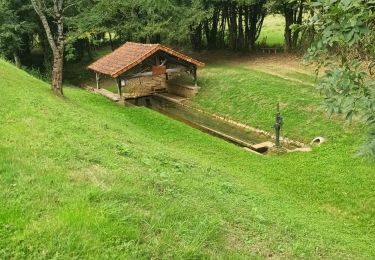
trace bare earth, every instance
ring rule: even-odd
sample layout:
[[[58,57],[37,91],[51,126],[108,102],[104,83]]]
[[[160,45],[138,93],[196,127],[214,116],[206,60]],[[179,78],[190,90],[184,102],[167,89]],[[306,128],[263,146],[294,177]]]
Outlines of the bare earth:
[[[291,76],[290,74],[297,73],[313,76],[315,75],[315,68],[313,65],[309,65],[305,63],[301,55],[280,53],[274,54],[263,54],[259,53],[253,54],[233,53],[219,52],[203,52],[198,55],[197,54],[193,55],[201,59],[207,63],[221,63],[232,64],[235,66],[241,66],[264,72],[290,80],[309,85],[314,85]]]

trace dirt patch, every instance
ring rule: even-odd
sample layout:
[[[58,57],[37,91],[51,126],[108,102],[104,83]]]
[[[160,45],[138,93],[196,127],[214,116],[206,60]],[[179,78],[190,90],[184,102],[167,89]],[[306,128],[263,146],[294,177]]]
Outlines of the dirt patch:
[[[84,183],[89,184],[104,190],[109,190],[111,185],[115,182],[114,181],[115,177],[111,174],[108,173],[107,169],[106,169],[99,165],[93,165],[86,168],[84,168],[72,171],[69,175],[69,179],[73,182],[78,183]]]
[[[315,76],[315,66],[306,64],[303,59],[303,55],[282,53],[272,54],[255,53],[249,54],[220,51],[206,51],[201,53],[200,58],[208,64],[218,64],[223,63],[235,66],[239,66],[263,72],[289,80],[308,85],[312,85],[314,84],[297,77],[294,77],[293,74],[306,75],[306,77],[311,77]]]

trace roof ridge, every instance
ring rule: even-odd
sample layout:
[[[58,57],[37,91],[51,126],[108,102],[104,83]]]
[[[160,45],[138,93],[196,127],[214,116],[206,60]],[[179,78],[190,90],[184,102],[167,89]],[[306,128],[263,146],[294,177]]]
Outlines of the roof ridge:
[[[115,78],[119,76],[123,73],[132,68],[158,51],[162,51],[174,56],[178,58],[186,61],[197,66],[204,66],[204,63],[194,59],[182,53],[176,51],[170,48],[159,43],[153,44],[146,44],[128,41],[121,46],[117,48],[112,52],[102,57],[98,60],[88,66],[88,68],[97,72],[105,74]]]
[[[127,42],[123,45],[127,44],[141,45],[139,46],[145,45],[151,46],[162,45],[159,43],[141,43],[128,41],[129,42]]]

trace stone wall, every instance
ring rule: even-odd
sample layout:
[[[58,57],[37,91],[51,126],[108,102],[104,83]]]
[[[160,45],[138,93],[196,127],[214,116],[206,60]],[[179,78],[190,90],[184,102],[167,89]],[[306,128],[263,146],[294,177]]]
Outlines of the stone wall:
[[[191,86],[186,86],[175,84],[167,84],[168,93],[174,94],[179,96],[187,98],[191,98],[195,96],[198,92],[199,91],[199,87]]]

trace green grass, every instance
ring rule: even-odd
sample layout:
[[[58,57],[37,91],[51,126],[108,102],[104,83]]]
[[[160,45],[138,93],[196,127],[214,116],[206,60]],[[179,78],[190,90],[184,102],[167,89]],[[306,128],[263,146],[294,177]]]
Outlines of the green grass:
[[[0,258],[61,258],[65,259],[78,258],[247,258],[321,258],[374,259],[374,248],[374,163],[353,157],[357,147],[363,140],[363,135],[345,132],[322,125],[330,121],[323,119],[314,123],[335,133],[336,138],[306,154],[289,154],[277,157],[260,157],[221,140],[210,136],[144,108],[120,108],[100,96],[70,87],[65,88],[66,98],[52,96],[48,85],[0,60]],[[310,90],[292,87],[296,95],[313,101]],[[263,87],[252,93],[266,99]],[[255,118],[263,109],[249,116]],[[233,77],[231,83],[238,83]]]
[[[280,47],[282,46],[284,42],[284,38],[285,22],[283,16],[279,15],[269,15],[265,18],[262,30],[258,39],[257,43],[264,43],[268,46],[273,47]]]
[[[316,76],[314,75],[309,75],[304,73],[294,72],[288,72],[290,73],[286,73],[285,76],[292,79],[296,79],[305,83],[311,84],[315,84],[316,82]]]
[[[277,103],[280,102],[281,111],[284,118],[283,135],[290,138],[299,140],[308,143],[316,136],[323,136],[328,138],[330,142],[335,142],[343,135],[351,134],[360,136],[367,131],[360,126],[352,127],[345,127],[343,121],[336,118],[330,119],[325,113],[323,107],[321,107],[322,99],[313,86],[283,79],[269,74],[238,66],[222,65],[210,65],[199,72],[199,85],[201,88],[199,95],[190,104],[200,107],[211,112],[235,119],[242,122],[267,131],[272,131]],[[293,73],[293,79],[297,75],[301,81],[302,77],[310,79],[309,75]]]

